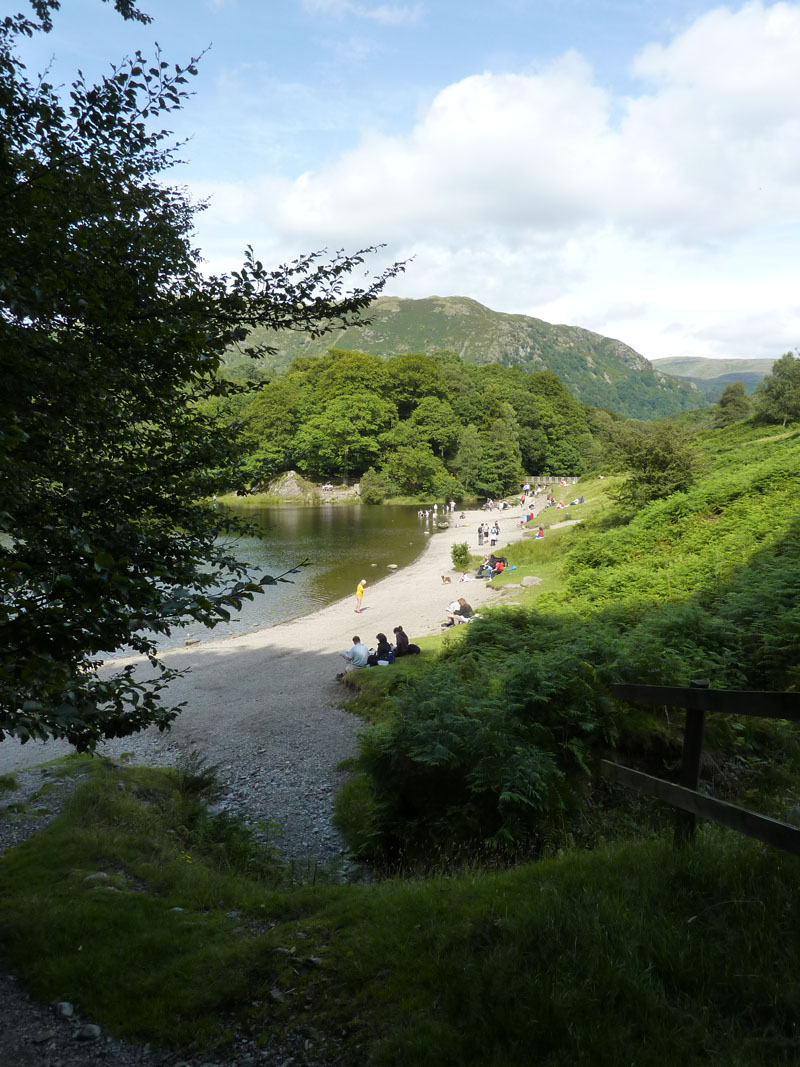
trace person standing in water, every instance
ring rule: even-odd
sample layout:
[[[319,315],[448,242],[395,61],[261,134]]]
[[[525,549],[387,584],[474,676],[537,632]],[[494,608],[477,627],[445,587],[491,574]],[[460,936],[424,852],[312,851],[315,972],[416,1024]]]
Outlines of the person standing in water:
[[[361,579],[357,586],[356,593],[356,606],[354,610],[357,613],[361,613],[362,609],[362,603],[364,591],[364,586],[367,584],[365,579]]]

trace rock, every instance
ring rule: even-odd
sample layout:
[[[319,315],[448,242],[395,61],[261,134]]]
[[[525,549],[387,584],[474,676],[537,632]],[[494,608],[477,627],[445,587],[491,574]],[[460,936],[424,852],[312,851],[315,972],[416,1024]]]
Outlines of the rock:
[[[524,587],[529,587],[534,586],[540,583],[543,580],[539,577],[528,575],[530,576],[524,576],[521,580],[521,585]]]
[[[387,565],[387,569],[394,570],[398,569],[398,565],[393,563]]]
[[[108,879],[108,874],[104,872],[96,872],[89,875],[84,878],[84,882],[96,882],[103,881]]]
[[[93,1041],[99,1039],[102,1032],[100,1027],[95,1024],[84,1024],[78,1031],[76,1035],[76,1040],[87,1041]]]
[[[71,1018],[74,1013],[73,1005],[69,1002],[59,1002],[55,1004],[55,1011],[56,1015],[62,1018]]]
[[[296,471],[291,470],[281,475],[270,483],[267,489],[268,495],[289,498],[304,498],[309,497],[316,491],[316,487],[310,482],[301,477]]]

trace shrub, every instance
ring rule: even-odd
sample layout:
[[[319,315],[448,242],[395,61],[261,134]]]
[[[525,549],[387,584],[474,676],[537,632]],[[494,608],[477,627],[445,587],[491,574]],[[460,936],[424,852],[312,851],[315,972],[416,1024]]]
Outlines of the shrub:
[[[461,542],[453,545],[451,549],[451,556],[454,567],[458,570],[465,571],[469,569],[471,565],[471,555],[467,542]]]

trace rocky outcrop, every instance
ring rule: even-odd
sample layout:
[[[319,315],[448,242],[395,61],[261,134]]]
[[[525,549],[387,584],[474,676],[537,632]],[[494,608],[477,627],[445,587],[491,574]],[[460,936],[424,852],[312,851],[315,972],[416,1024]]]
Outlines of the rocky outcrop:
[[[303,478],[293,469],[280,475],[269,484],[266,491],[271,496],[292,499],[310,500],[318,491],[317,486]]]

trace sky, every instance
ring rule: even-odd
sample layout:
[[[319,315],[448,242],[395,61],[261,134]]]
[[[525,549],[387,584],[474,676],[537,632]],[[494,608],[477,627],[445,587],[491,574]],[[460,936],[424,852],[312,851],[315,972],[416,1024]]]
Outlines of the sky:
[[[697,0],[139,0],[152,23],[125,22],[102,0],[63,0],[50,35],[37,35],[21,49],[31,75],[49,67],[51,79],[68,86],[78,68],[93,78],[136,49],[180,64],[203,53],[189,101],[168,123],[186,143],[168,180],[209,206],[197,216],[197,239],[208,273],[236,270],[248,244],[265,265],[277,265],[309,251],[386,246],[369,261],[373,271],[394,260],[410,260],[386,292],[402,297],[469,296],[493,309],[586,328],[628,343],[646,357],[775,358],[800,346],[800,2],[715,5]]]

